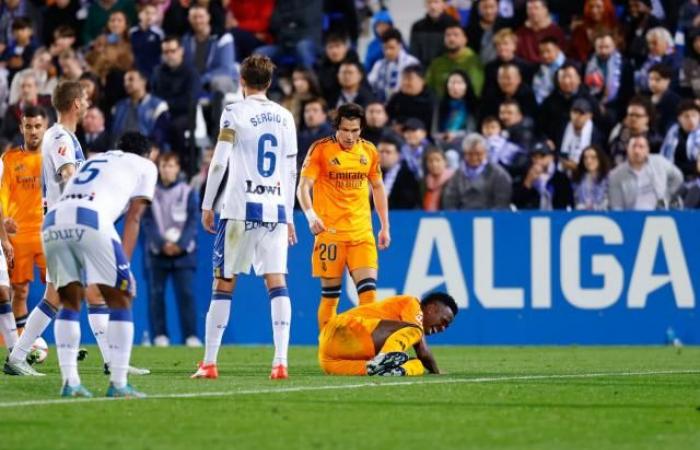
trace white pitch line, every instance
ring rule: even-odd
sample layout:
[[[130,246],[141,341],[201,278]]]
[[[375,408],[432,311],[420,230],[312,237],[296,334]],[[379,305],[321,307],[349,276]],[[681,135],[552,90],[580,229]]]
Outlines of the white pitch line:
[[[352,389],[418,385],[443,384],[476,384],[498,382],[569,379],[646,376],[661,375],[700,374],[700,370],[669,370],[665,371],[611,372],[571,374],[526,375],[469,378],[422,379],[418,378],[404,381],[392,382],[371,382],[318,386],[302,386],[265,389],[251,389],[165,394],[150,395],[144,400],[159,399],[170,399],[237,396],[305,392]],[[5,402],[0,402],[0,409],[4,408],[83,403],[87,403],[124,400],[104,397],[95,397],[93,398],[69,398]]]

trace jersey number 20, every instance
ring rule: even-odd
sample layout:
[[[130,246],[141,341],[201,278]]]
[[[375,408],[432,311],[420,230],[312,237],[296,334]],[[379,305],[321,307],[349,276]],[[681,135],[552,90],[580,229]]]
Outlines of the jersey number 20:
[[[276,164],[276,155],[273,150],[277,148],[278,144],[277,138],[272,134],[266,133],[261,136],[258,142],[257,164],[257,168],[261,176],[266,177],[271,176],[274,172]],[[268,149],[266,149],[266,144],[270,143]]]

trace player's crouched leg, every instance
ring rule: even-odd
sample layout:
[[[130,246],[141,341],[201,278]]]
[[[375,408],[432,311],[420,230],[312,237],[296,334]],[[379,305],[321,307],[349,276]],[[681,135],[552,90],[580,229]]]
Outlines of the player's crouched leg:
[[[400,367],[404,370],[406,376],[422,376],[425,372],[425,368],[420,360],[416,359],[411,359],[404,364]]]
[[[366,361],[362,360],[339,360],[327,359],[320,355],[319,360],[320,365],[325,374],[330,375],[362,376],[367,375],[366,365]]]

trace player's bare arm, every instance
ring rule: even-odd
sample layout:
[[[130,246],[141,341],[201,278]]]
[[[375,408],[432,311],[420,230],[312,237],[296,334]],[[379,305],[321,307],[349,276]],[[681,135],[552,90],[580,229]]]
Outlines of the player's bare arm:
[[[387,249],[390,245],[391,241],[390,232],[390,227],[388,215],[388,203],[383,181],[380,179],[376,179],[371,181],[373,199],[376,211],[379,217],[381,226],[378,236],[378,248],[381,250]]]
[[[150,201],[144,198],[135,198],[130,201],[129,207],[126,213],[122,241],[123,250],[128,261],[131,259],[136,242],[137,242],[141,218]]]
[[[204,229],[211,234],[216,234],[215,223],[214,204],[218,193],[226,173],[228,154],[232,150],[235,137],[235,131],[228,128],[221,128],[214,151],[208,173],[204,197],[202,204],[202,212],[201,221]]]
[[[75,165],[71,163],[67,163],[60,167],[58,172],[60,177],[59,185],[62,193],[65,187],[65,186],[75,173]]]
[[[326,230],[324,223],[317,215],[313,208],[313,205],[311,197],[311,192],[314,184],[314,180],[302,176],[297,191],[297,197],[309,224],[309,228],[314,235],[318,234]]]
[[[418,358],[429,372],[435,374],[440,374],[436,361],[430,349],[427,344],[426,340],[424,336],[419,343],[414,346],[414,349]]]
[[[2,248],[4,254],[9,268],[13,268],[14,258],[14,250],[12,245],[9,239],[5,226],[0,226],[0,241]],[[3,213],[0,207],[0,224],[3,224],[5,222]]]

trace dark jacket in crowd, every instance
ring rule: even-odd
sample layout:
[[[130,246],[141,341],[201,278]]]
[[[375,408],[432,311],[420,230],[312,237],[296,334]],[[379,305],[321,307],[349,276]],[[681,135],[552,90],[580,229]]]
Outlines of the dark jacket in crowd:
[[[297,157],[297,168],[300,170],[309,149],[314,142],[320,139],[325,138],[333,134],[333,130],[330,124],[326,122],[319,127],[313,129],[304,127],[297,133],[298,148]]]
[[[327,103],[334,97],[336,97],[340,89],[337,75],[341,63],[334,63],[331,61],[324,55],[316,65],[315,70],[323,96]],[[349,49],[345,59],[346,61],[359,62],[359,57],[354,49]]]
[[[151,81],[151,85],[152,93],[161,98],[167,102],[171,117],[180,117],[189,115],[193,111],[202,88],[199,75],[195,68],[184,63],[179,67],[174,69],[163,63],[155,68]]]
[[[531,86],[523,81],[513,97],[511,98],[518,102],[523,116],[535,118],[538,110],[536,99]],[[480,106],[481,110],[481,119],[490,116],[494,116],[498,117],[499,109],[504,100],[509,99],[501,90],[497,85],[496,88],[484,93],[482,97]]]
[[[401,161],[398,172],[391,188],[387,193],[389,210],[402,209],[417,209],[420,205],[421,201],[419,184],[413,173],[409,168],[405,161]],[[386,179],[387,172],[383,170],[383,177]]]
[[[555,142],[559,142],[564,134],[567,125],[570,119],[570,112],[572,104],[576,99],[583,98],[587,100],[592,107],[593,112],[594,121],[599,121],[599,105],[594,97],[590,95],[585,87],[581,86],[577,92],[571,95],[567,95],[557,88],[544,101],[539,109],[537,120],[541,134]]]
[[[413,24],[411,29],[409,53],[419,59],[424,67],[428,66],[430,62],[445,51],[444,44],[444,31],[448,26],[455,25],[459,25],[458,21],[450,15],[444,13],[435,21],[427,15]]]
[[[323,4],[323,0],[286,0],[277,2],[273,13],[270,19],[270,24],[269,29],[275,40],[275,44],[287,48],[293,48],[297,43],[303,39],[310,39],[318,45],[321,43]]]
[[[390,98],[386,109],[390,120],[403,124],[409,118],[417,118],[421,120],[429,130],[433,119],[434,107],[435,102],[433,93],[426,86],[420,94],[416,96],[410,96],[405,94],[400,91],[396,93]]]

